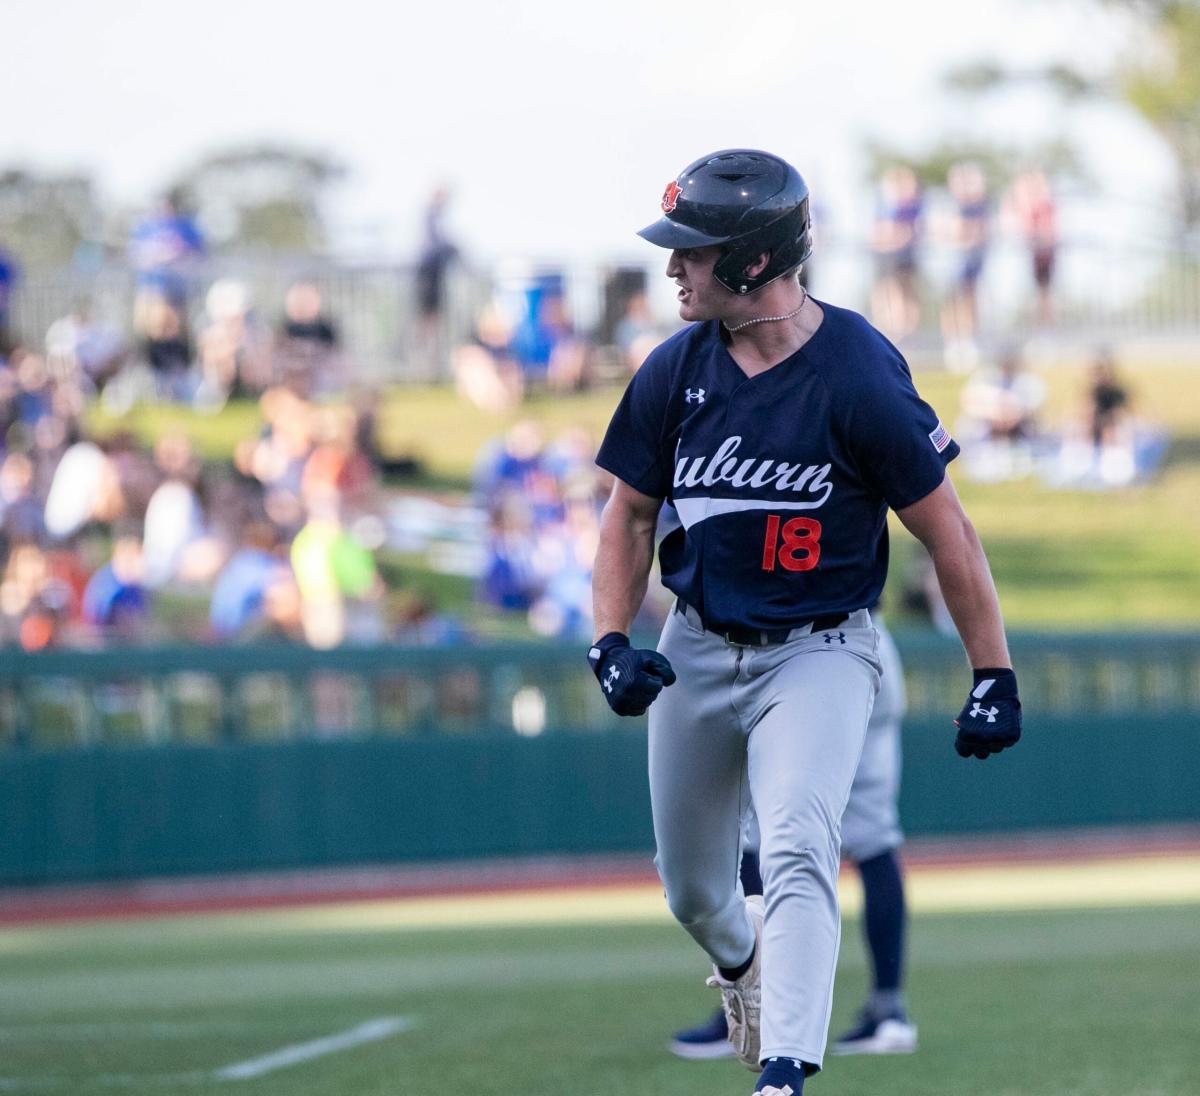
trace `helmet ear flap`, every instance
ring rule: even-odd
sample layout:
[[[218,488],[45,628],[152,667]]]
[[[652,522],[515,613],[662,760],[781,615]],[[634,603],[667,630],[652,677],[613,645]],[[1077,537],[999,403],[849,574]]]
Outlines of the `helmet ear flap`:
[[[773,249],[764,249],[760,247],[731,244],[726,245],[721,256],[714,266],[713,275],[720,284],[736,294],[743,295],[759,287],[763,272],[770,268]],[[765,257],[766,261],[761,264],[762,269],[755,273],[751,273],[752,268],[758,266]]]

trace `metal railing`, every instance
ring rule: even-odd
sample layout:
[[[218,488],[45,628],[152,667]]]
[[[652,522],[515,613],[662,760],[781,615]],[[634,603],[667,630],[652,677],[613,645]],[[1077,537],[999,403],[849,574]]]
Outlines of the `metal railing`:
[[[264,324],[275,326],[281,317],[287,288],[297,280],[313,281],[320,289],[327,311],[335,320],[352,365],[360,379],[376,383],[437,381],[448,377],[448,358],[439,350],[467,337],[482,300],[486,300],[486,283],[463,271],[450,281],[440,330],[429,346],[422,345],[417,333],[415,272],[411,267],[391,264],[344,264],[318,259],[240,260],[212,260],[192,270],[185,279],[190,328],[197,333],[205,328],[205,296],[212,283],[223,278],[237,279],[247,287],[254,313]],[[82,299],[90,302],[96,315],[132,339],[132,320],[137,283],[136,273],[124,266],[110,266],[94,272],[67,270],[29,275],[19,282],[12,304],[12,328],[36,346],[54,321],[68,314]]]
[[[506,264],[457,269],[449,279],[446,306],[436,338],[418,333],[414,269],[402,264],[341,263],[327,259],[211,259],[189,275],[189,314],[197,331],[204,325],[204,294],[215,279],[232,276],[246,284],[259,315],[270,324],[278,319],[287,285],[302,277],[319,285],[361,379],[377,383],[442,380],[450,376],[449,348],[469,338],[482,305],[496,292],[513,291],[523,278],[553,272],[563,278],[570,313],[578,331],[591,336],[614,315],[614,293],[628,293],[632,277],[646,286],[654,312],[665,333],[676,325],[672,287],[656,254],[599,262],[545,259],[526,263],[518,275]],[[1081,240],[1064,243],[1058,262],[1054,327],[1039,334],[1065,343],[1164,337],[1185,342],[1200,342],[1200,253],[1182,246],[1146,243],[1132,246]],[[124,266],[111,266],[92,272],[70,270],[28,275],[17,285],[13,305],[13,326],[35,345],[53,321],[67,313],[80,298],[92,299],[99,314],[127,330],[133,309],[136,276]],[[980,336],[988,342],[1035,334],[1034,297],[1027,252],[1017,240],[1001,237],[993,245],[979,287]],[[845,237],[823,238],[812,265],[812,289],[824,298],[868,313],[875,262],[864,240]],[[958,259],[947,248],[930,245],[923,253],[918,282],[921,301],[921,328],[903,345],[914,354],[939,346],[938,309],[953,284]]]
[[[617,725],[576,650],[523,643],[470,648],[351,647],[324,652],[296,646],[184,647],[39,653],[6,652],[0,662],[0,744],[9,749],[55,750],[155,744],[198,744],[355,736],[537,735],[563,729],[600,731]],[[1011,640],[1027,714],[1035,721],[1040,713],[1084,719],[1091,714],[1200,714],[1200,634],[1017,635]],[[954,715],[961,705],[967,676],[960,645],[935,634],[900,632],[897,637],[904,660],[911,715]]]

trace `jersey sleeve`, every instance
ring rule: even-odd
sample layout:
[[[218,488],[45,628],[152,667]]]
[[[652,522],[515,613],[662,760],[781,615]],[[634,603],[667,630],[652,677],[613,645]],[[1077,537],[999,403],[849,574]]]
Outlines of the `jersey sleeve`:
[[[666,498],[670,492],[670,454],[665,452],[667,432],[666,423],[669,392],[669,367],[665,358],[652,354],[633,377],[613,415],[596,459],[598,465],[641,493],[654,498]]]
[[[900,510],[924,498],[942,483],[947,465],[960,453],[960,448],[931,406],[919,396],[903,358],[895,351],[881,360],[869,381],[856,392],[848,414],[850,442],[864,480],[876,490],[893,510]]]

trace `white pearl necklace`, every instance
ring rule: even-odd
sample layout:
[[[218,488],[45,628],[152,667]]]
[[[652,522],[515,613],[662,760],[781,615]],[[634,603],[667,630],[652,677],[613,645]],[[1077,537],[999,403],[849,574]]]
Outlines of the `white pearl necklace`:
[[[725,322],[726,331],[733,333],[752,325],[763,323],[790,320],[800,313],[807,301],[807,290],[802,288],[803,296],[800,305],[794,310],[785,315],[755,318],[747,320],[732,326]]]

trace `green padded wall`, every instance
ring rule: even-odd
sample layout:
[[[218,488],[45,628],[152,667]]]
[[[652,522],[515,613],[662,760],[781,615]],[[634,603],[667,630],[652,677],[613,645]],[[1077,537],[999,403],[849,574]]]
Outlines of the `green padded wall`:
[[[16,750],[0,753],[0,883],[48,882],[358,863],[537,854],[650,850],[653,846],[644,759],[645,731],[636,726],[616,731],[551,731],[534,738],[507,736],[348,739],[206,746],[163,745],[37,753]],[[906,725],[903,818],[908,833],[917,835],[1200,820],[1200,722],[1189,712],[1139,717],[1035,718],[1018,748],[984,762],[960,760],[953,751],[950,722],[922,717]]]

